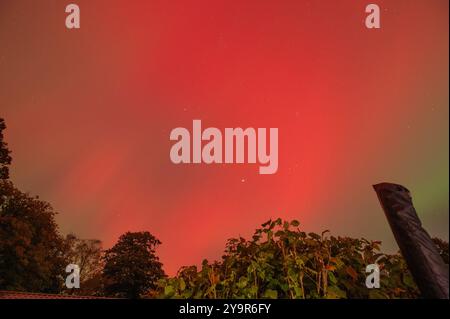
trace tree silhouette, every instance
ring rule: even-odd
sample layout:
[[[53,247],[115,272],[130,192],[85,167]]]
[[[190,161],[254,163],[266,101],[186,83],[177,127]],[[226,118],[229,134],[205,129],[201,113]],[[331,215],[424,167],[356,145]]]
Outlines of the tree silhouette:
[[[6,127],[4,120],[0,118],[0,289],[21,290],[47,292],[59,292],[61,288],[62,276],[64,272],[65,262],[63,255],[63,242],[54,218],[55,214],[50,204],[40,200],[20,191],[9,180],[9,167],[11,160],[10,152],[4,140],[3,131]]]
[[[103,272],[105,283],[105,291],[107,295],[130,298],[139,298],[144,294],[157,287],[157,281],[165,275],[162,269],[162,265],[155,253],[156,247],[162,243],[148,232],[128,232],[121,236],[115,246],[105,252],[104,260],[105,264]]]
[[[66,263],[63,256],[63,241],[54,218],[55,214],[50,204],[21,192],[8,180],[0,180],[0,290],[20,290],[42,292],[60,292]]]
[[[101,279],[101,275],[103,266],[102,255],[102,244],[100,240],[94,239],[80,239],[74,234],[69,234],[65,237],[64,244],[64,250],[66,262],[78,265],[80,269],[80,289],[70,290],[70,294],[87,295],[96,295],[100,294],[102,282]]]
[[[7,145],[4,141],[3,130],[7,129],[6,128],[6,125],[4,119],[0,118],[0,180],[3,179],[8,179],[9,177],[9,171],[8,167],[11,163],[10,151],[7,147]]]

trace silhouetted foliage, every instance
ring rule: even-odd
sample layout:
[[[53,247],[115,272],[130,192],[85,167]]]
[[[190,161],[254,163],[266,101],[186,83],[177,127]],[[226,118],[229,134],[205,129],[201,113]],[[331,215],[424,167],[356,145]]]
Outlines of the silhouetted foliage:
[[[102,252],[102,245],[100,240],[92,239],[81,239],[72,233],[66,236],[64,243],[64,250],[66,262],[78,265],[80,269],[80,289],[70,290],[70,292],[80,295],[100,295],[102,290],[102,271],[103,267]]]
[[[6,125],[4,119],[0,118],[0,180],[9,178],[9,169],[8,167],[11,163],[11,158],[9,148],[8,150],[7,145],[4,141],[4,137],[3,132],[6,128]]]
[[[105,264],[103,272],[105,283],[105,294],[112,296],[134,298],[138,298],[147,293],[152,289],[155,289],[158,280],[165,276],[155,250],[157,246],[162,243],[148,232],[128,232],[121,236],[115,246],[105,252],[104,260]]]
[[[399,254],[391,255],[380,253],[380,242],[344,237],[327,236],[328,230],[319,235],[314,233],[306,233],[300,230],[298,221],[286,222],[278,219],[262,224],[262,228],[256,230],[252,240],[241,238],[230,239],[226,246],[225,254],[220,262],[209,263],[205,259],[199,272],[196,266],[182,267],[175,278],[164,279],[159,282],[161,296],[168,298],[336,298],[416,298],[419,292],[409,272],[403,259]],[[368,289],[365,285],[365,266],[376,262],[380,268],[381,289]]]
[[[55,213],[48,203],[32,197],[20,191],[8,180],[0,180],[0,289],[45,292],[59,292],[62,286],[64,270],[66,265],[63,255],[63,240],[59,233],[54,217]]]

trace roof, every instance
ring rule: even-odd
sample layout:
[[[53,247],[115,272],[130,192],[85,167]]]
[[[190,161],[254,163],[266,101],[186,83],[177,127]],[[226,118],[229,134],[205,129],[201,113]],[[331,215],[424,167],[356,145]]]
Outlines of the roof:
[[[68,295],[57,294],[35,293],[28,292],[8,291],[1,291],[0,289],[0,299],[108,299],[106,298],[91,296],[86,296]]]

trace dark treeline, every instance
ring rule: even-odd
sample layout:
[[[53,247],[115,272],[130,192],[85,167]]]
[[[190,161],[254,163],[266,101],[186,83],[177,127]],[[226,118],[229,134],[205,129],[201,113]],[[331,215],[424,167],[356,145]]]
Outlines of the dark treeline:
[[[157,287],[158,280],[165,276],[155,251],[160,242],[148,232],[124,233],[115,246],[107,250],[102,249],[101,241],[81,239],[74,234],[62,236],[55,221],[56,213],[50,204],[19,190],[9,178],[9,169],[12,159],[3,133],[6,128],[4,120],[0,118],[0,290],[89,295],[136,298],[144,295]],[[66,266],[70,264],[77,264],[80,269],[80,289],[65,289]]]
[[[380,242],[346,237],[334,237],[325,232],[320,235],[301,231],[298,221],[285,222],[280,219],[266,222],[255,233],[251,240],[237,238],[228,240],[222,260],[211,263],[205,260],[199,270],[196,266],[182,267],[176,276],[170,278],[166,276],[155,249],[162,243],[149,232],[124,233],[112,248],[104,250],[100,240],[82,239],[73,234],[62,236],[54,219],[56,213],[50,204],[19,190],[9,178],[9,168],[12,161],[11,154],[3,134],[6,127],[4,120],[0,118],[0,290],[5,290],[131,298],[417,298],[419,293],[403,259],[400,254],[389,255],[380,252]],[[380,289],[367,289],[365,285],[365,266],[376,262],[380,267]],[[80,269],[80,289],[67,289],[65,283],[67,264],[77,264]],[[439,239],[434,239],[444,260],[448,265],[448,243]]]

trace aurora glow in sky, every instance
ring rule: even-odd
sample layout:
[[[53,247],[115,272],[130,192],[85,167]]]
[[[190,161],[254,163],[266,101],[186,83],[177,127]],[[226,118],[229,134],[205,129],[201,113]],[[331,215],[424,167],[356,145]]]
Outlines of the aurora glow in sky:
[[[81,30],[65,29],[65,1],[0,0],[0,115],[7,123],[6,139],[12,152],[11,178],[19,188],[50,202],[59,213],[57,220],[63,233],[73,232],[84,238],[99,238],[108,248],[126,231],[148,230],[163,242],[158,251],[167,273],[172,274],[181,266],[200,263],[203,258],[220,259],[227,238],[241,235],[249,237],[257,226],[270,218],[298,219],[307,231],[331,230],[334,235],[360,236],[383,241],[384,250],[398,249],[371,185],[384,181],[399,183],[410,189],[420,218],[431,235],[448,239],[449,213],[449,146],[448,0],[374,0],[382,9],[382,29],[369,31],[364,25],[366,0],[320,1],[161,1],[75,0],[81,10]],[[279,163],[276,175],[260,175],[253,165],[175,165],[169,160],[170,132],[174,127],[191,127],[193,119],[200,119],[206,127],[279,127]]]

